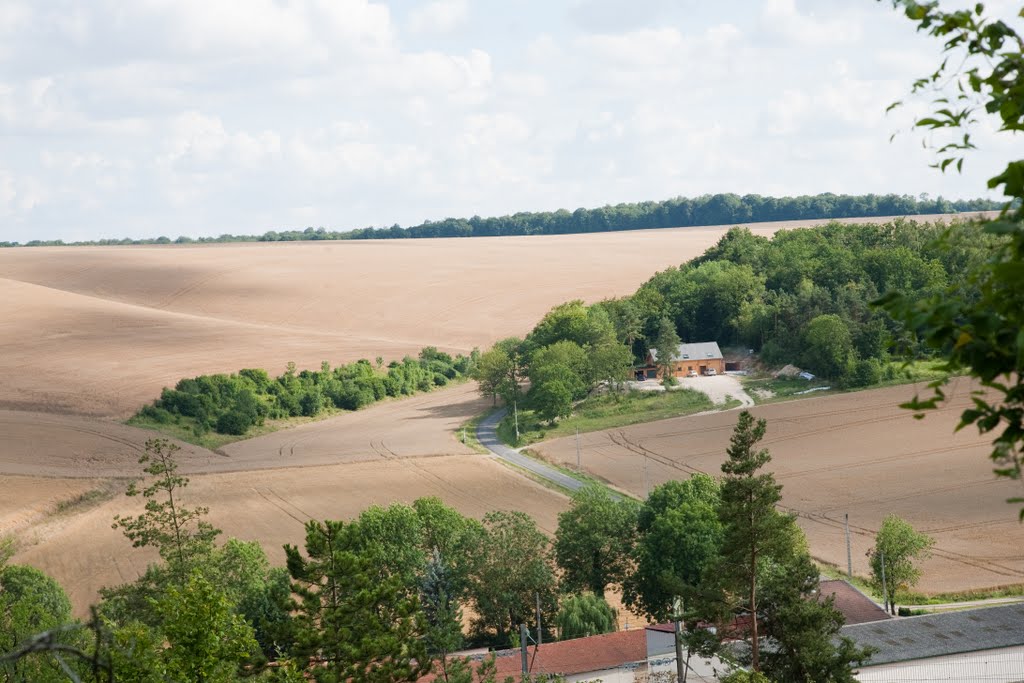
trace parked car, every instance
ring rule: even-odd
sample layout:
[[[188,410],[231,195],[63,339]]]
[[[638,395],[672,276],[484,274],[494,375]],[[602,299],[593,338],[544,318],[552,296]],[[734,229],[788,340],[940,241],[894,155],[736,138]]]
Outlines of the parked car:
[[[698,376],[698,374],[695,370],[691,369],[690,369],[687,374],[688,377],[694,377]]]
[[[712,367],[708,367],[706,371],[706,375],[709,376],[713,376],[717,375],[717,370]]]

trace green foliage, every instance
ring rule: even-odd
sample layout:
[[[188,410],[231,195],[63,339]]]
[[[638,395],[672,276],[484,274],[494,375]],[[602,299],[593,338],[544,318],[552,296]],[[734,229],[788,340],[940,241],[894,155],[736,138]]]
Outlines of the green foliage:
[[[553,614],[556,603],[556,580],[550,556],[549,541],[537,527],[534,520],[522,512],[493,511],[484,516],[485,535],[479,550],[480,563],[473,577],[471,592],[475,615],[474,627],[479,635],[491,634],[499,645],[508,645],[510,635],[517,630],[520,623],[534,622],[535,596],[540,594],[542,612],[546,615],[545,624]]]
[[[563,600],[555,621],[561,639],[572,639],[613,632],[617,628],[616,612],[603,598],[592,593],[586,592],[581,594],[568,596]]]
[[[550,424],[571,414],[573,393],[566,385],[566,381],[559,379],[549,379],[543,383],[532,387],[530,393],[531,403],[538,417]]]
[[[623,599],[629,607],[655,621],[667,621],[671,616],[673,599],[690,594],[703,583],[706,569],[716,562],[722,542],[722,526],[719,520],[720,487],[716,480],[706,474],[695,474],[690,479],[666,482],[653,490],[638,512],[638,538],[634,553],[635,568],[625,582]]]
[[[455,597],[458,590],[447,569],[440,551],[435,548],[419,582],[420,599],[426,624],[424,640],[429,655],[444,661],[450,653],[457,651],[463,643],[463,636],[461,628],[462,612]]]
[[[770,197],[756,195],[714,194],[690,198],[678,197],[662,201],[647,201],[571,211],[561,209],[551,212],[523,212],[497,217],[447,218],[404,228],[398,225],[329,231],[322,227],[265,232],[261,235],[240,235],[224,234],[214,237],[179,237],[173,241],[178,244],[198,243],[315,241],[328,240],[424,238],[540,234],[566,234],[711,225],[730,225],[752,222],[967,212],[1000,208],[998,203],[985,199],[960,200],[950,201],[943,198],[921,199],[906,195],[838,195],[826,193],[814,196]],[[159,244],[170,240],[166,237],[134,239],[128,237],[66,243],[61,240],[33,240],[22,245],[16,242],[0,241],[0,247],[41,246]]]
[[[763,628],[762,636],[773,645],[762,652],[762,670],[770,679],[780,681],[810,681],[826,683],[855,683],[854,666],[864,663],[871,653],[871,649],[859,648],[848,638],[838,636],[844,621],[842,613],[834,607],[834,597],[821,599],[819,593],[819,571],[805,551],[797,547],[791,556],[763,563],[760,569],[761,594],[759,612]],[[798,529],[793,525],[794,536],[802,537]]]
[[[631,557],[635,541],[638,506],[632,499],[614,498],[605,487],[592,485],[583,488],[573,494],[570,508],[559,514],[554,544],[555,559],[561,571],[562,589],[568,592],[589,591],[599,598],[603,598],[606,587],[622,583],[630,569]]]
[[[808,323],[805,335],[805,347],[803,362],[811,371],[831,379],[837,379],[848,373],[853,359],[853,342],[848,328],[839,316],[834,314],[816,316]]]
[[[758,473],[772,458],[766,449],[757,450],[756,446],[763,439],[767,425],[763,419],[756,420],[748,411],[741,411],[727,450],[728,459],[722,464],[721,502],[717,511],[723,528],[720,562],[716,568],[716,577],[726,592],[738,596],[738,606],[749,614],[759,614],[757,587],[758,567],[765,561],[789,556],[792,550],[790,529],[792,522],[790,518],[777,511],[775,507],[781,498],[780,487],[771,473]],[[750,640],[753,670],[760,670],[757,618],[751,620]]]
[[[407,395],[445,385],[451,381],[475,372],[479,354],[453,356],[428,346],[415,358],[407,357],[390,365],[386,370],[362,360],[332,369],[327,362],[322,363],[319,371],[298,371],[292,363],[280,377],[271,379],[265,370],[244,369],[233,375],[215,374],[180,380],[173,389],[166,388],[155,402],[140,409],[130,422],[171,432],[186,439],[190,433],[201,436],[212,430],[227,436],[245,436],[268,420],[283,420],[300,417],[312,418],[330,410],[357,410],[384,398]]]
[[[759,671],[749,671],[742,669],[737,669],[720,679],[721,683],[772,683],[772,680]]]
[[[906,591],[913,587],[920,578],[920,569],[915,565],[916,561],[926,558],[935,542],[929,535],[917,531],[907,522],[894,514],[890,514],[884,520],[876,535],[875,544],[867,553],[871,569],[871,582],[874,589],[881,593],[883,587],[882,574],[884,569],[886,594],[882,595],[891,613],[896,614],[895,600],[898,591]]]
[[[681,341],[675,325],[666,315],[660,319],[652,348],[656,353],[656,362],[666,377],[673,377],[672,368]]]
[[[251,658],[258,648],[252,629],[241,616],[234,612],[232,603],[224,591],[216,587],[199,572],[194,570],[183,587],[170,585],[156,607],[162,618],[162,633],[169,646],[159,651],[169,680],[202,683],[228,683],[235,680],[239,667]]]
[[[295,546],[285,545],[289,572],[293,579],[293,590],[298,597],[296,654],[299,661],[308,662],[307,674],[320,683],[340,683],[351,679],[374,683],[415,681],[430,670],[430,661],[422,639],[426,627],[416,596],[410,595],[399,574],[383,574],[373,558],[363,552],[358,526],[332,521],[309,521],[306,526],[305,557]]]
[[[33,567],[18,565],[4,565],[0,562],[0,655],[6,654],[39,633],[64,626],[71,621],[71,606],[67,595],[56,581]],[[56,683],[67,679],[53,653],[39,652],[11,661],[0,661],[0,681],[14,683]],[[73,644],[72,635],[65,633],[57,636],[56,643],[62,645]]]
[[[983,435],[1001,429],[994,439],[992,455],[997,475],[1020,480],[1024,453],[1024,273],[1024,160],[1014,160],[987,182],[990,189],[1001,188],[1009,200],[1000,219],[986,225],[985,257],[967,264],[970,287],[959,287],[957,281],[925,298],[915,298],[903,292],[893,292],[879,301],[883,308],[913,331],[945,360],[950,371],[967,372],[978,379],[988,393],[976,393],[973,406],[962,413],[959,429],[974,424]],[[967,151],[972,150],[971,127],[979,122],[981,111],[998,117],[1000,131],[1018,132],[1024,129],[1024,41],[1006,22],[985,18],[982,3],[970,9],[943,11],[938,2],[920,3],[907,0],[892,0],[921,31],[943,41],[944,60],[933,73],[915,81],[912,92],[932,95],[932,113],[916,120],[915,126],[929,134],[949,134],[937,148],[936,168],[961,170]],[[933,394],[927,398],[914,397],[905,407],[920,410],[936,408],[945,398],[942,380],[932,384]],[[960,246],[950,235],[936,245],[947,254],[956,254]],[[1013,497],[1009,502],[1024,503],[1024,497]]]
[[[481,394],[495,398],[500,396],[507,404],[519,399],[522,382],[526,377],[524,342],[518,338],[512,337],[497,342],[494,347],[481,355],[473,376],[479,383]]]
[[[197,558],[210,552],[214,540],[220,532],[202,519],[209,511],[204,507],[187,508],[174,498],[188,483],[188,479],[177,474],[177,465],[174,456],[181,448],[165,439],[147,439],[144,453],[139,459],[139,464],[145,464],[144,472],[153,478],[140,492],[135,482],[130,483],[125,495],[131,496],[142,495],[145,500],[145,512],[135,516],[115,515],[113,528],[120,528],[134,547],[155,547],[179,580],[184,581],[191,565]]]

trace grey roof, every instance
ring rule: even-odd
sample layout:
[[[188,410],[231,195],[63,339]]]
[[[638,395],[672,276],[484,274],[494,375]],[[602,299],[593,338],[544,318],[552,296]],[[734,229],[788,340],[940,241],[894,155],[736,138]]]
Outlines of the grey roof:
[[[867,666],[1024,645],[1024,602],[1002,606],[909,617],[842,627],[840,635],[852,638],[858,645],[874,647],[876,651],[867,662]]]
[[[684,343],[680,344],[674,357],[674,360],[695,360],[722,359],[723,355],[717,343],[718,342],[702,342],[698,343]],[[650,352],[653,359],[657,361],[657,351],[651,348]]]

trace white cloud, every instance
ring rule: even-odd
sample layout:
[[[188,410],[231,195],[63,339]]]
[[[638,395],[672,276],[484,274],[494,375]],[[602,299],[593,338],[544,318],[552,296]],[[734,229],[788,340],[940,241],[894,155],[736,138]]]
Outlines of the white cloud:
[[[912,79],[937,65],[938,45],[884,4],[807,0],[756,0],[745,12],[722,4],[662,0],[499,3],[482,13],[466,0],[250,0],[139,0],[133,3],[0,0],[0,126],[4,148],[0,185],[0,239],[252,232],[313,224],[340,228],[454,216],[585,206],[723,191],[774,193],[886,191],[976,196],[1001,160],[1021,153],[1019,140],[986,132],[963,177],[933,175],[915,132],[888,145],[888,136],[928,103],[909,103],[906,110],[885,118],[885,105],[905,94]]]
[[[409,18],[409,29],[414,33],[447,33],[461,27],[467,22],[469,15],[469,7],[468,0],[435,0],[412,11]]]

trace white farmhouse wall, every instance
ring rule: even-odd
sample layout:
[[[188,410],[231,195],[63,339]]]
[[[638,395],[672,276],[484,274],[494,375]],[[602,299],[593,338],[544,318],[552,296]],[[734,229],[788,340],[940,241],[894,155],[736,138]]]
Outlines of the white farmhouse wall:
[[[862,683],[907,683],[928,681],[938,683],[1012,683],[1024,680],[1024,646],[984,651],[862,668],[856,679]]]

